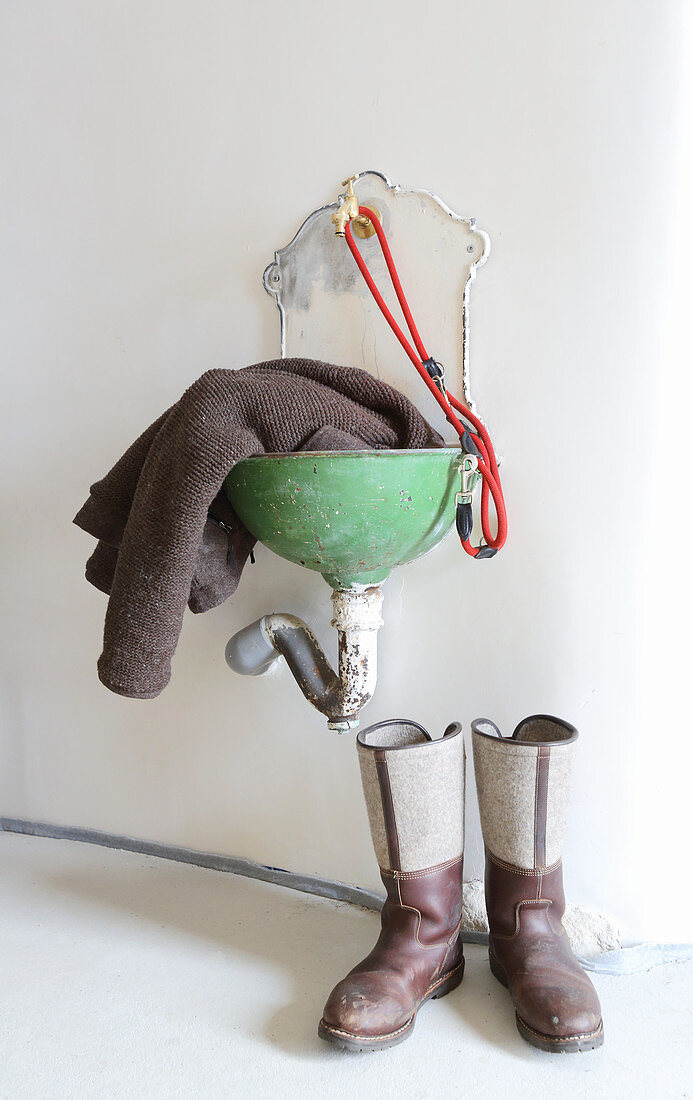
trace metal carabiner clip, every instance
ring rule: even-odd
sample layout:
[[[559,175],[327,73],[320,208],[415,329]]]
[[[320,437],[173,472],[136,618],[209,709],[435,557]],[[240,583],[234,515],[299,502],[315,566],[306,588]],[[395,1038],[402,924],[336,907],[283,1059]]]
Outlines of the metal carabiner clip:
[[[478,460],[476,456],[472,454],[466,454],[463,458],[461,468],[461,473],[462,489],[456,493],[456,504],[460,505],[471,505],[474,491],[481,475],[478,469]]]
[[[461,467],[462,489],[456,493],[456,512],[455,521],[458,534],[463,543],[467,543],[471,536],[473,528],[472,497],[475,487],[481,475],[478,470],[478,458],[472,454],[464,454]]]

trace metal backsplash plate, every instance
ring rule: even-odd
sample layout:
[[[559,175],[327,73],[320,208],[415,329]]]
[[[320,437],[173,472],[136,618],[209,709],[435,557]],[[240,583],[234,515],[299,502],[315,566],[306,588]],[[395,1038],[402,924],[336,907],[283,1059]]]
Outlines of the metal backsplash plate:
[[[264,286],[276,299],[281,315],[281,353],[283,357],[307,357],[364,368],[406,394],[445,437],[451,439],[451,429],[384,320],[350,254],[344,239],[336,236],[330,218],[338,206],[337,202],[311,212],[288,246],[278,250],[264,274]],[[381,213],[383,226],[418,328],[429,354],[446,366],[446,383],[452,391],[471,405],[468,362],[468,293],[477,268],[487,259],[490,247],[488,235],[475,227],[475,222],[455,214],[441,199],[424,190],[404,190],[377,171],[367,171],[355,177],[355,190],[361,205],[373,204]],[[376,236],[357,242],[377,283],[398,321],[404,324]]]

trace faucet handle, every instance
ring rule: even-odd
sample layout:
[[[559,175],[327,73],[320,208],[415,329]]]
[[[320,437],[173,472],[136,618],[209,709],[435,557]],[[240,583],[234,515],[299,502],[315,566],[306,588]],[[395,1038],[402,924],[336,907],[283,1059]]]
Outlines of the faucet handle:
[[[359,212],[358,199],[354,192],[353,185],[357,177],[353,176],[342,182],[342,186],[347,186],[347,191],[343,198],[338,210],[331,215],[331,220],[335,227],[335,232],[337,236],[345,236],[345,227],[348,222],[358,217]]]

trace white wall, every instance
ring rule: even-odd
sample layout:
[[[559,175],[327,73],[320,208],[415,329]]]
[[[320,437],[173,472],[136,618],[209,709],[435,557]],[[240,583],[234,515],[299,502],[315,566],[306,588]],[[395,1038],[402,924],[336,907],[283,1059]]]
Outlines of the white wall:
[[[676,357],[661,358],[683,323],[667,306],[673,292],[677,145],[682,127],[682,7],[673,0],[595,0],[571,5],[542,0],[435,0],[431,3],[261,4],[137,1],[3,4],[1,19],[3,354],[2,600],[0,812],[212,849],[376,886],[352,738],[336,738],[304,702],[286,670],[266,681],[235,679],[222,660],[227,635],[266,611],[281,609],[304,615],[331,646],[328,591],[321,578],[260,552],[233,600],[203,617],[187,617],[170,687],[153,703],[123,700],[102,689],[95,674],[105,603],[81,578],[91,541],[69,523],[89,487],[147,424],[207,367],[245,365],[277,353],[278,313],[261,286],[262,269],[310,210],[333,199],[344,176],[372,166],[407,186],[430,188],[490,233],[494,249],[473,290],[471,350],[474,392],[503,453],[512,535],[502,556],[481,566],[467,561],[453,542],[388,581],[378,691],[363,719],[408,715],[438,731],[449,721],[489,714],[507,728],[532,710],[562,713],[582,730],[567,874],[569,896],[616,917],[630,938],[693,938],[684,918],[682,875],[662,893],[658,879],[679,861],[688,808],[681,804],[689,719],[685,662],[674,629],[690,596],[687,550],[658,526],[658,473],[670,472],[653,409],[682,408]],[[478,818],[469,812],[469,875],[481,873]],[[680,534],[684,487],[663,519]]]

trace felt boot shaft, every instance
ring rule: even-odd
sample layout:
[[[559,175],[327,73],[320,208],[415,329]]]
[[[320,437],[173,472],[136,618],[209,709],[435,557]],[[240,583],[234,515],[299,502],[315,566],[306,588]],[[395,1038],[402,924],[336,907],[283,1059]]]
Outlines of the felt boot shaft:
[[[441,740],[433,741],[422,727],[412,722],[393,720],[366,729],[358,736],[357,745],[364,792],[376,857],[381,870],[415,871],[436,866],[462,856],[464,844],[464,785],[465,751],[458,725],[450,726]]]

